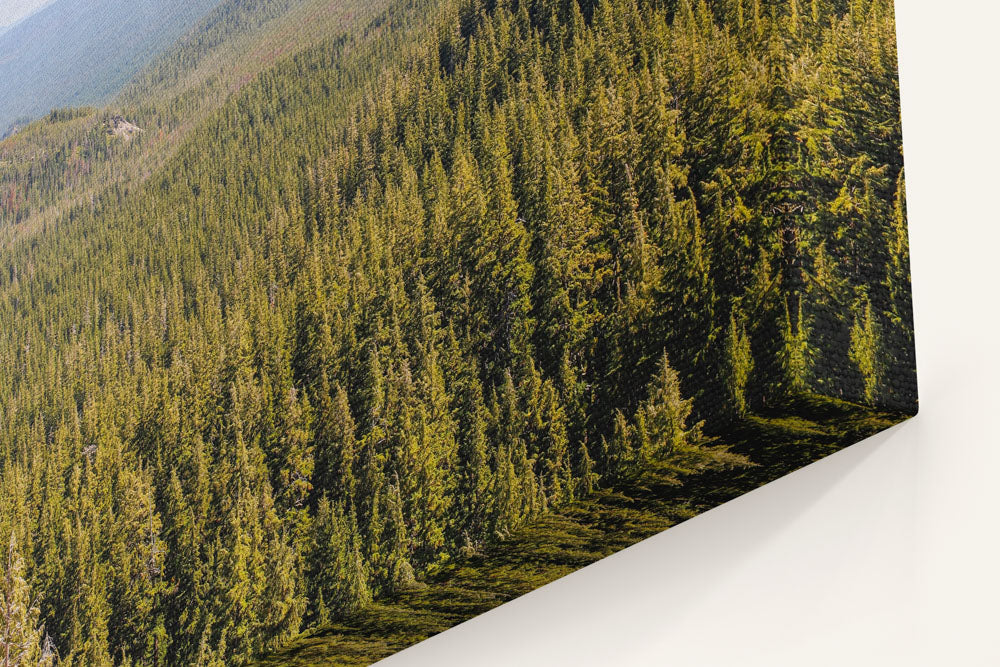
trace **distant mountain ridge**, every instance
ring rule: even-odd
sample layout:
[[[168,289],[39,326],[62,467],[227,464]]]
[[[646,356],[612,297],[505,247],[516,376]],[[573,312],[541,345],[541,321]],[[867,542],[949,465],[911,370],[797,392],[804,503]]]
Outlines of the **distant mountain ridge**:
[[[0,28],[0,132],[19,120],[36,118],[57,107],[99,104],[108,100],[150,60],[167,48],[218,4],[219,0],[57,0],[9,28]]]

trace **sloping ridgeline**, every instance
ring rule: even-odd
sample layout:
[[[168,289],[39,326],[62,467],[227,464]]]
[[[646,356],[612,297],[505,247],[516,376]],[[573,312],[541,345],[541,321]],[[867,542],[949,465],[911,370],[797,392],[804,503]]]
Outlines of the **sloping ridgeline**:
[[[106,102],[148,62],[168,47],[210,10],[219,0],[57,0],[0,35],[0,135],[15,121],[34,119],[58,107],[92,105]]]
[[[0,246],[10,236],[30,234],[51,223],[75,204],[92,200],[101,192],[126,184],[133,189],[161,168],[192,132],[242,87],[282,58],[363,21],[382,9],[383,1],[371,2],[360,8],[337,0],[223,0],[196,27],[158,57],[118,94],[108,108],[66,108],[54,110],[0,143]],[[134,141],[122,142],[110,137],[106,128],[117,114],[145,130]]]
[[[501,552],[504,538],[522,539],[539,518],[580,507],[597,487],[628,489],[648,471],[667,471],[691,493],[695,511],[723,498],[709,489],[738,487],[748,470],[810,461],[844,444],[818,414],[833,410],[879,428],[915,410],[902,171],[899,130],[892,6],[887,0],[668,2],[546,0],[490,3],[417,0],[391,4],[383,13],[263,71],[190,132],[175,156],[142,183],[112,188],[32,235],[14,235],[0,255],[0,364],[13,371],[0,378],[0,536],[11,534],[26,562],[24,584],[40,596],[38,614],[64,661],[80,664],[242,664],[311,626],[345,622],[467,560]],[[787,452],[743,446],[748,423],[790,445]],[[803,398],[815,392],[898,411],[881,417],[839,401]],[[715,486],[687,483],[714,474]]]

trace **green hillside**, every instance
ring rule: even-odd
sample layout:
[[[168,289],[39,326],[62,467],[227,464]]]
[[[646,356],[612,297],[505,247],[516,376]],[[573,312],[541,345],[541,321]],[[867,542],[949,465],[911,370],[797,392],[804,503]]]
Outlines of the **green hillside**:
[[[4,133],[13,122],[26,118],[32,120],[57,107],[88,105],[106,102],[150,60],[169,46],[204,16],[219,0],[56,0],[6,31],[0,30],[0,133]]]
[[[750,461],[784,473],[873,430],[848,426],[879,410],[878,427],[916,411],[893,14],[890,0],[675,0],[388,0],[383,2],[228,0],[142,74],[105,110],[61,110],[0,143],[0,373],[0,538],[12,544],[5,595],[16,601],[32,662],[54,646],[63,665],[245,664],[314,628],[339,628],[420,588],[432,606],[439,578],[484,553],[483,568],[508,544],[620,493],[634,498],[636,480],[668,470],[680,486],[640,538],[673,522],[679,497],[692,513],[765,480],[740,477]],[[745,450],[747,423],[781,443],[799,426],[812,435],[796,446]],[[106,121],[117,113],[144,130],[128,140],[106,133]],[[869,408],[802,402],[809,393],[847,400]],[[604,554],[598,534],[579,564]],[[817,404],[847,411],[829,420]],[[565,572],[548,569],[535,584]]]
[[[93,107],[56,109],[0,143],[0,242],[6,235],[31,233],[76,205],[116,185],[127,182],[135,185],[158,170],[192,131],[262,70],[268,68],[290,48],[303,48],[362,20],[364,16],[375,12],[381,4],[369,3],[361,10],[336,0],[225,0],[191,33],[156,59],[118,95],[110,107],[99,110]],[[118,113],[144,130],[127,143],[107,136],[107,120]]]

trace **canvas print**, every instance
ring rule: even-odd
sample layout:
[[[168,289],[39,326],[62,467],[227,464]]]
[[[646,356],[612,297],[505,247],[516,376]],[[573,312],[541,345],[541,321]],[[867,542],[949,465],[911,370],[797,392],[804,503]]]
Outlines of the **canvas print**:
[[[889,0],[29,0],[0,8],[0,568],[0,666],[367,665],[895,424],[917,412],[917,397],[893,1]]]

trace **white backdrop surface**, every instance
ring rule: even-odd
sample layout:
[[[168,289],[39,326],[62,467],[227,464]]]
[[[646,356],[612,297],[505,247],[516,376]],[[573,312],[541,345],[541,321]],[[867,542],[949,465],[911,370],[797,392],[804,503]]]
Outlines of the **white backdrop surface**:
[[[918,417],[385,660],[385,667],[561,666],[647,665],[737,667],[1000,666],[1000,407],[1000,36],[1000,4],[983,0],[896,0],[921,407]]]

